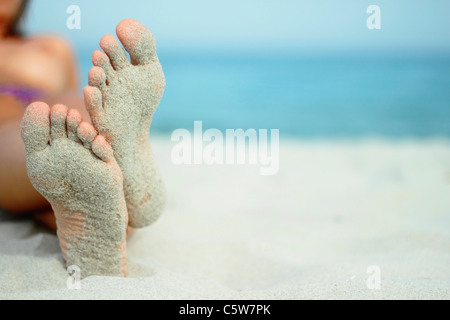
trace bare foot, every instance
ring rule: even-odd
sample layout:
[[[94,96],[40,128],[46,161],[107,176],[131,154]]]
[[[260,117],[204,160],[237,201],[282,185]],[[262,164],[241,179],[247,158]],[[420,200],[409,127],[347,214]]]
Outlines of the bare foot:
[[[94,128],[86,122],[82,122],[81,116],[77,110],[68,110],[64,105],[55,105],[51,110],[46,103],[36,102],[28,107],[23,118],[21,133],[25,144],[28,175],[33,185],[51,204],[55,214],[61,248],[68,266],[73,265],[80,267],[83,277],[95,275],[126,276],[126,232],[128,220],[122,184],[122,174],[113,156],[113,151],[103,136],[98,135]]]
[[[107,35],[102,38],[100,45],[104,52],[98,50],[93,53],[93,62],[94,66],[89,73],[89,87],[84,88],[85,101],[94,126],[107,140],[111,145],[114,151],[114,155],[122,171],[124,179],[124,191],[128,210],[130,226],[137,228],[148,226],[160,216],[164,208],[165,202],[165,191],[149,141],[149,131],[153,115],[162,97],[165,87],[164,75],[156,53],[155,41],[151,32],[140,23],[131,19],[127,19],[118,24],[116,32],[119,38],[131,57],[131,63],[117,39],[111,35]]]
[[[57,228],[56,218],[54,213],[52,209],[34,213],[33,216],[35,222],[44,227],[55,233],[57,232],[58,226]],[[134,229],[128,226],[127,231],[127,241],[134,233]]]

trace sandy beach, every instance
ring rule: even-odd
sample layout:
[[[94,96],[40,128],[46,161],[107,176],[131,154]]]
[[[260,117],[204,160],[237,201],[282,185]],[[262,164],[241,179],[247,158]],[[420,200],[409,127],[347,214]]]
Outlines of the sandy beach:
[[[81,290],[68,290],[67,284],[68,277],[56,236],[33,224],[31,220],[0,213],[0,299],[292,299],[450,299],[450,140],[440,139],[414,140],[392,140],[372,139],[325,141],[317,140],[281,140],[279,173],[274,176],[260,176],[259,166],[199,166],[193,165],[177,166],[171,163],[171,144],[169,136],[151,139],[169,194],[168,205],[161,219],[150,227],[137,231],[128,242],[128,278],[90,277],[81,281]],[[369,288],[366,280],[371,276],[366,270],[371,266],[377,266],[381,273],[380,290]]]

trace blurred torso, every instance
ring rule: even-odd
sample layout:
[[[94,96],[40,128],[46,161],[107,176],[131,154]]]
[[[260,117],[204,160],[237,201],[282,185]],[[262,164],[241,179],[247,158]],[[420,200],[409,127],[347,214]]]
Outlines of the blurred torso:
[[[15,85],[39,89],[47,93],[56,93],[65,89],[68,85],[69,74],[68,59],[64,55],[59,40],[48,38],[36,38],[27,40],[14,38],[0,41],[0,85],[3,84]]]

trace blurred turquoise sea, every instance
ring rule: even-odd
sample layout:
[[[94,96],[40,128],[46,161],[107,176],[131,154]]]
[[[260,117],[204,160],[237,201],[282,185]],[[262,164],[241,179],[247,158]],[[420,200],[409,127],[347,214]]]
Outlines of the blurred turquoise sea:
[[[378,0],[374,3],[354,0],[270,0],[224,1],[190,0],[153,1],[129,0],[125,2],[106,0],[89,1],[85,0],[32,0],[30,9],[26,17],[26,30],[28,34],[58,34],[71,42],[78,56],[82,70],[81,79],[86,86],[92,51],[99,48],[98,43],[104,34],[114,34],[117,23],[126,18],[136,19],[152,30],[157,42],[158,54],[166,76],[166,91],[152,125],[152,132],[169,133],[178,128],[192,129],[194,120],[203,120],[203,128],[280,129],[280,137],[331,138],[362,137],[411,138],[450,137],[450,0],[427,1],[419,0]],[[371,19],[367,8],[373,4],[379,5],[381,21],[379,30],[370,30],[365,23]],[[69,8],[74,4],[79,6],[81,29],[71,29],[66,26],[71,14]]]
[[[407,57],[401,54],[328,56],[276,56],[258,57],[250,54],[236,55],[178,55],[159,53],[166,78],[166,91],[152,125],[152,132],[170,132],[178,128],[192,129],[194,120],[202,120],[204,129],[213,128],[224,130],[228,128],[280,129],[280,136],[332,138],[370,136],[393,137],[423,137],[450,136],[450,57],[434,55]],[[83,79],[86,79],[91,63],[88,58],[82,60]],[[90,57],[90,53],[85,52],[82,57]]]

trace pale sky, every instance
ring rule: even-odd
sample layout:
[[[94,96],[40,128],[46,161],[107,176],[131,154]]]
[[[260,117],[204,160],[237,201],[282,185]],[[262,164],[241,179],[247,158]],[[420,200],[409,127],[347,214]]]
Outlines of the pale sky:
[[[115,32],[115,25],[121,20],[128,17],[137,19],[150,28],[157,38],[159,50],[168,51],[191,50],[248,51],[261,49],[275,51],[352,51],[397,50],[412,51],[421,50],[450,52],[450,0],[370,0],[232,0],[222,1],[200,0],[170,0],[158,1],[136,0],[32,0],[32,6],[27,18],[27,29],[32,33],[52,31],[66,36],[78,47],[90,47],[97,44],[102,35]],[[67,15],[65,10],[73,3],[81,8],[81,30],[68,30],[66,26]],[[377,4],[381,9],[381,30],[367,30],[366,21],[369,16],[365,11],[370,4]]]

